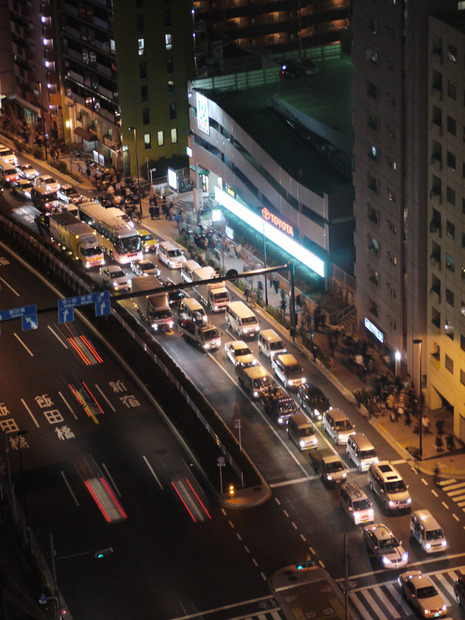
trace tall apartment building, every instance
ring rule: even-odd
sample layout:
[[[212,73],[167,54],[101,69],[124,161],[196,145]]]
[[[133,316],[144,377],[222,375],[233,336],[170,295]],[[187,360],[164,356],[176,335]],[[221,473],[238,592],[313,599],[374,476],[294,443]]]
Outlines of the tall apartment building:
[[[325,0],[318,2],[311,0],[194,0],[193,3],[199,47],[198,55],[209,54],[206,50],[201,51],[202,45],[208,47],[207,33],[211,27],[222,37],[225,43],[234,43],[242,47],[259,49],[266,48],[276,53],[340,42],[347,30],[350,13],[351,0]]]
[[[426,369],[428,376],[428,396],[432,407],[447,405],[449,409],[454,411],[454,431],[461,439],[465,439],[465,292],[465,194],[464,190],[465,168],[464,148],[465,128],[465,14],[455,11],[430,17],[429,23],[428,110],[428,207],[427,222],[429,226],[427,272],[427,318]]]
[[[397,352],[399,362],[413,379],[419,377],[420,355],[422,363],[422,376],[426,374],[428,286],[427,280],[428,220],[429,197],[428,186],[428,15],[434,12],[455,9],[456,2],[448,0],[409,0],[408,4],[400,0],[358,0],[353,4],[354,124],[355,245],[356,249],[357,310],[359,321],[367,330],[366,334],[382,342],[391,353]]]

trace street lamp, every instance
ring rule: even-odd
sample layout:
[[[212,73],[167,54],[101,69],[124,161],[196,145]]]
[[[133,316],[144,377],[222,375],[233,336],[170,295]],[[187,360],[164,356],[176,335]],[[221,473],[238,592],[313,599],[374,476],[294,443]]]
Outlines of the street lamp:
[[[414,339],[413,344],[419,344],[419,379],[418,383],[419,399],[419,459],[421,462],[423,455],[423,435],[422,412],[422,390],[421,386],[422,376],[422,339]]]
[[[142,205],[141,196],[140,177],[140,173],[138,157],[137,144],[137,132],[136,127],[128,127],[129,131],[133,131],[136,162],[137,172],[138,185],[139,205],[139,217],[142,221]]]
[[[43,137],[44,148],[45,156],[45,161],[47,161],[47,151],[46,140],[45,125],[44,112],[42,94],[42,82],[38,80],[37,84],[39,88],[40,113],[41,119],[41,126]]]
[[[399,370],[400,362],[402,358],[401,352],[397,350],[396,352],[395,350],[395,376],[399,376]]]

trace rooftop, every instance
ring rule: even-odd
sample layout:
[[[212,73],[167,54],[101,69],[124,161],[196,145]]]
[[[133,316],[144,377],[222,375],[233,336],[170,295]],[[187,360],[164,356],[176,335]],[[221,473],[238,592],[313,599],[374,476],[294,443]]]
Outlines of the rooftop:
[[[318,63],[318,73],[289,79],[281,82],[238,91],[210,91],[205,94],[214,101],[230,116],[287,172],[295,179],[301,178],[302,183],[318,195],[336,193],[350,190],[352,186],[351,178],[345,176],[323,158],[321,153],[305,140],[305,131],[294,129],[279,115],[272,109],[271,100],[275,96],[309,120],[316,121],[316,125],[323,136],[327,129],[328,140],[337,135],[341,137],[341,141],[352,142],[353,135],[352,118],[353,101],[351,87],[353,68],[350,58],[345,56]]]

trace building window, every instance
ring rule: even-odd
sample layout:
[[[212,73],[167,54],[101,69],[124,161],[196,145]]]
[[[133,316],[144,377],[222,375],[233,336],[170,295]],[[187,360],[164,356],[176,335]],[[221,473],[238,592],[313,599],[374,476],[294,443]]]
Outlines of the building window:
[[[379,307],[377,303],[372,300],[370,302],[369,311],[376,317],[380,316],[379,315]]]
[[[449,116],[447,116],[447,131],[453,135],[455,136],[456,134],[456,123],[455,119]]]
[[[138,32],[142,32],[144,29],[144,18],[143,14],[140,14],[136,15],[136,27]]]
[[[366,49],[366,61],[374,65],[378,65],[378,52],[374,51],[370,49]]]
[[[461,370],[460,371],[460,381],[464,386],[465,384],[465,371]]]
[[[140,79],[146,79],[147,77],[147,66],[145,61],[143,61],[139,63],[139,67]]]
[[[369,158],[376,162],[378,161],[378,152],[377,148],[373,145],[371,145],[369,149],[368,154]]]
[[[170,103],[170,119],[172,120],[176,119],[176,103]]]
[[[378,212],[369,204],[367,205],[368,209],[368,219],[373,223],[378,226],[379,221]]]
[[[447,91],[448,95],[451,99],[456,100],[457,94],[457,88],[455,82],[449,79],[448,84]]]
[[[145,133],[144,136],[144,145],[146,150],[151,148],[151,134],[149,133]]]
[[[450,291],[452,290],[446,288],[446,302],[453,307],[454,305],[454,299],[455,297],[453,291]]]
[[[368,174],[367,177],[367,185],[369,189],[375,193],[378,193],[378,186],[377,181],[373,176]]]
[[[167,57],[166,61],[167,65],[167,73],[170,74],[174,73],[174,61],[173,57]]]
[[[377,86],[373,83],[369,81],[368,80],[367,87],[367,95],[374,99],[378,99],[378,90]]]
[[[457,48],[451,45],[448,45],[448,51],[447,56],[449,61],[455,63],[457,62]]]
[[[146,125],[150,123],[150,116],[149,109],[147,108],[143,108],[142,113],[143,124]]]
[[[374,18],[368,18],[367,27],[368,31],[374,35],[378,34],[379,28],[379,24],[378,19]]]
[[[171,129],[171,142],[172,144],[176,144],[178,141],[178,133],[176,128],[172,128],[174,129]]]
[[[168,34],[165,34],[165,49],[167,50],[171,50],[172,48],[172,36],[169,32]]]
[[[453,374],[454,368],[454,363],[452,359],[446,354],[445,357],[445,366],[448,371],[452,374]]]
[[[142,85],[141,88],[141,101],[144,102],[148,101],[148,86],[146,85]]]
[[[453,172],[457,171],[456,170],[456,158],[454,154],[448,151],[447,152],[447,167]]]
[[[455,190],[454,190],[448,186],[447,187],[446,193],[447,201],[448,203],[455,206],[456,195]]]
[[[446,226],[446,233],[449,238],[453,240],[455,240],[455,225],[449,221],[447,221]]]
[[[461,348],[464,352],[465,350],[465,337],[462,333],[461,338]]]
[[[174,96],[175,92],[175,85],[173,80],[169,80],[168,83],[168,92],[169,96]]]
[[[164,146],[164,131],[159,131],[157,132],[157,136],[158,146],[160,147]]]
[[[138,55],[140,56],[145,54],[145,39],[143,38],[138,38]]]
[[[448,254],[446,254],[446,269],[452,272],[455,272],[455,259]]]
[[[370,252],[371,253],[375,256],[379,256],[379,244],[377,240],[372,237],[369,237],[368,242],[368,248]]]

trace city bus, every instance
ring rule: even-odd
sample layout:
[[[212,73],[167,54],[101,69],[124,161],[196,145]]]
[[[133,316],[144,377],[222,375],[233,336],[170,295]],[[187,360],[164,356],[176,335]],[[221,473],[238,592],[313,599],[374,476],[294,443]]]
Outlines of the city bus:
[[[108,209],[96,202],[86,202],[78,205],[79,215],[80,219],[96,230],[98,235],[99,241],[107,255],[118,263],[123,264],[142,259],[143,253],[141,237],[128,217],[122,210],[113,207]]]

